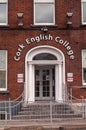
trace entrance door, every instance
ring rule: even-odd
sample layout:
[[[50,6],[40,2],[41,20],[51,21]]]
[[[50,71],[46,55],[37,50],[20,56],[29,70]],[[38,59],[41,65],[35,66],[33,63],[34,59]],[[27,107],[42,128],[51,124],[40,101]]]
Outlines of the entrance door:
[[[45,66],[35,66],[35,96],[36,100],[49,100],[54,99],[55,95],[55,67],[53,66],[49,66],[43,65]]]

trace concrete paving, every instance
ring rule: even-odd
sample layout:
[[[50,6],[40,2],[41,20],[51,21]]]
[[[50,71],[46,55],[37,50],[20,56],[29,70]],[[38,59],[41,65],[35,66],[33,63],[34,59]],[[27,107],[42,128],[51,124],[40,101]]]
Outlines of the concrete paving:
[[[57,121],[52,122],[44,121],[0,121],[0,130],[3,130],[3,128],[7,128],[8,126],[8,128],[13,127],[33,127],[31,126],[35,127],[48,128],[54,128],[52,129],[56,128],[60,128],[63,127],[68,128],[72,127],[70,128],[77,127],[78,128],[85,127],[85,130],[86,130],[86,120],[80,119],[81,120],[77,120],[73,119],[75,120],[71,120]]]

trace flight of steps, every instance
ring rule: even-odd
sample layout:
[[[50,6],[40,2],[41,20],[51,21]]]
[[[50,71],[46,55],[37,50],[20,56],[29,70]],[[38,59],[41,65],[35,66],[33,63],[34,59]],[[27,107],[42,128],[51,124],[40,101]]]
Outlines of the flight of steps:
[[[51,102],[34,102],[36,103],[27,104],[29,105],[25,107],[23,106],[22,105],[21,110],[20,113],[19,111],[17,115],[13,116],[12,120],[13,119],[24,120],[48,120],[52,119],[53,120],[64,119],[77,118],[81,118],[82,116],[81,114],[77,113],[72,109],[70,105],[66,104],[61,104],[54,102],[49,103]]]

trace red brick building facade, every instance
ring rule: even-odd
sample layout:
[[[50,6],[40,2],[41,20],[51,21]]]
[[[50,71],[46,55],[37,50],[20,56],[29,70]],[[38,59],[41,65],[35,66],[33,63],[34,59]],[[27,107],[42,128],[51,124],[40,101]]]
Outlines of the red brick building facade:
[[[83,97],[86,98],[86,39],[86,19],[85,15],[86,5],[86,0],[41,0],[0,0],[0,6],[3,13],[0,13],[0,17],[3,19],[0,22],[0,63],[0,100],[16,99],[24,90],[24,96],[26,101],[47,100],[52,99],[56,101],[63,101],[65,93],[72,87],[72,92],[73,96],[79,98]]]

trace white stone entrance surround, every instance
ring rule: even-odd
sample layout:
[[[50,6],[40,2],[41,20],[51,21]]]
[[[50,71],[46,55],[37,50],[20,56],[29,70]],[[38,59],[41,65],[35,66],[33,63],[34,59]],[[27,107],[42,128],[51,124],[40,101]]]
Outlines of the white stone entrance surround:
[[[65,84],[65,61],[64,54],[58,49],[54,47],[50,46],[46,46],[48,45],[44,46],[38,46],[31,49],[31,50],[27,52],[25,59],[25,86],[24,91],[25,101],[32,102],[36,101],[35,100],[35,80],[34,76],[35,78],[35,73],[34,68],[35,70],[35,65],[55,65],[55,101],[59,102],[63,102],[64,98],[63,100],[63,84]],[[53,55],[58,59],[56,60],[33,60],[33,57],[41,53],[48,53]]]

